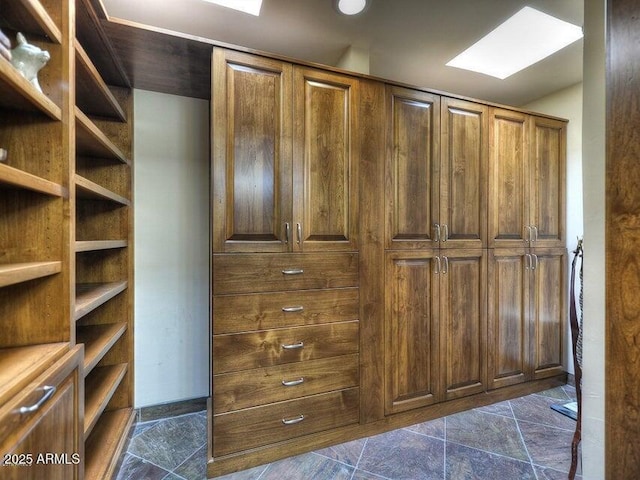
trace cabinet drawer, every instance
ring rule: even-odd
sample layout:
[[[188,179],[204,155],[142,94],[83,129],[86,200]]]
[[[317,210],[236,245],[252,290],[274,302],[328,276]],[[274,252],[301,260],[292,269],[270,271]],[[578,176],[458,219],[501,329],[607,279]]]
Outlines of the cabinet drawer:
[[[358,386],[359,378],[358,354],[302,362],[235,373],[216,375],[213,380],[213,406],[215,414],[322,393]]]
[[[322,394],[234,412],[213,416],[213,457],[220,456],[269,444],[354,423],[359,420],[359,388],[351,389]]]
[[[217,295],[237,293],[251,293],[347,287],[358,286],[358,255],[354,253],[326,253],[322,254],[241,254],[213,255],[213,293]]]
[[[213,300],[213,326],[214,334],[230,333],[336,322],[357,320],[359,315],[358,288],[346,288],[344,289],[309,290],[300,291],[241,295],[216,296]]]
[[[359,339],[358,335],[359,327],[358,321],[270,330],[248,333],[221,335],[214,335],[213,340],[213,370],[214,374],[244,370],[328,357],[357,353],[359,348]]]
[[[76,347],[12,400],[0,409],[0,446],[2,479],[11,480],[30,478],[45,478],[49,480],[66,480],[79,479],[80,466],[83,450],[78,400],[82,392],[81,377],[79,373],[79,366],[83,351],[82,347]],[[51,459],[47,460],[46,454],[55,454],[59,463],[52,463]],[[22,465],[5,465],[8,457],[13,462],[23,461]]]

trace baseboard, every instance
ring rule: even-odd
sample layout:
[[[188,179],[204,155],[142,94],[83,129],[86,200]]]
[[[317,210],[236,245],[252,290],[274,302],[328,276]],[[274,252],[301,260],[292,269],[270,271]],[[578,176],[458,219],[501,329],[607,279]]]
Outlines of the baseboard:
[[[207,408],[207,400],[205,396],[204,398],[199,398],[142,407],[136,410],[136,423],[146,422],[156,420],[205,411]]]

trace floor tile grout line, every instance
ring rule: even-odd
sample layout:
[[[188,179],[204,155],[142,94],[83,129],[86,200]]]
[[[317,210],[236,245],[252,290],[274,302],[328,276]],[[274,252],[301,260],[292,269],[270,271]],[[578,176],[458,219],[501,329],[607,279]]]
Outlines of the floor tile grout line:
[[[540,422],[533,422],[528,420],[522,419],[516,419],[519,421],[530,424],[537,425],[554,429],[566,432],[573,433],[574,433],[574,430],[560,427],[546,423]]]
[[[529,459],[529,464],[530,464],[536,480],[539,480],[537,472],[532,459],[527,445],[523,435],[521,431],[520,426],[516,417],[515,412],[511,403],[511,401],[508,401],[510,407],[514,416],[514,420],[519,434],[527,455]]]
[[[473,409],[473,411],[477,411],[478,413],[482,413],[490,415],[498,416],[504,418],[508,418],[512,419],[514,418],[513,416],[505,415],[497,413],[485,411],[478,409]]]
[[[442,437],[438,437],[431,435],[426,434],[412,430],[409,428],[405,427],[401,429],[404,430],[405,430],[413,434],[414,434],[425,437],[441,441],[442,441],[446,440]]]
[[[354,477],[359,465],[365,450],[368,443],[369,437],[368,437],[366,438],[365,439],[364,444],[358,457],[357,461],[351,476],[350,480],[353,480]]]
[[[125,457],[127,453],[128,454],[136,458],[154,466],[170,474],[172,473],[171,470],[170,470],[155,463],[145,458],[131,452],[127,451],[126,453],[125,451]],[[121,464],[120,470],[122,469],[122,465]]]
[[[374,475],[374,476],[383,480],[394,480],[394,479],[381,475],[377,473],[372,472],[364,469],[357,469],[358,471],[366,473],[370,475]]]
[[[447,476],[447,416],[444,417],[443,447],[443,480],[446,480]]]
[[[269,463],[265,465],[263,470],[260,474],[256,479],[256,480],[260,480],[270,467],[271,463]]]
[[[207,441],[205,441],[200,445],[190,454],[178,465],[173,469],[170,472],[174,474],[180,476],[180,475],[176,473],[176,469],[177,470],[196,454],[202,447],[207,445]],[[206,456],[205,458],[205,464],[206,462]]]
[[[346,466],[350,468],[355,468],[354,466],[340,460],[335,459],[323,454],[316,451],[313,451],[308,453],[314,454],[322,458],[330,460],[341,465],[342,465]]]
[[[516,461],[527,464],[529,462],[525,459],[521,459],[513,457],[503,454],[471,446],[457,442],[453,441],[446,442],[453,445],[460,446],[470,449],[478,451],[484,453],[509,460]]]

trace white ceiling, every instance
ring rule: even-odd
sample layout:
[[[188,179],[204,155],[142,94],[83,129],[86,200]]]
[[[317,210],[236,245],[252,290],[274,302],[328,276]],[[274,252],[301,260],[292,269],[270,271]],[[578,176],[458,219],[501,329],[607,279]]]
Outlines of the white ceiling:
[[[520,106],[553,92],[580,82],[582,78],[582,39],[550,57],[504,80],[445,66],[447,62],[516,12],[527,5],[577,25],[583,25],[583,0],[372,0],[369,8],[361,15],[350,17],[339,15],[333,7],[333,0],[263,0],[261,15],[256,17],[199,0],[102,0],[109,16],[123,19],[304,60],[335,66],[348,48],[352,46],[359,50],[369,50],[370,75],[405,83],[511,105]]]

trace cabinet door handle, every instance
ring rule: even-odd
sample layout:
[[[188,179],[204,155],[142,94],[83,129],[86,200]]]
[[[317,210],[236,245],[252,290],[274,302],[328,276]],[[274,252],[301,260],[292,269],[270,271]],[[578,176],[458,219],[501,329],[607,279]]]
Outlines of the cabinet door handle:
[[[288,380],[282,380],[282,385],[286,387],[295,386],[302,384],[304,381],[304,377],[300,377],[299,379],[287,381]]]
[[[54,394],[57,390],[55,386],[50,386],[44,385],[43,390],[44,394],[43,395],[38,402],[28,407],[22,407],[19,409],[19,413],[22,414],[32,413],[35,412],[41,408],[43,404],[47,402]]]
[[[287,275],[299,275],[304,273],[304,270],[302,269],[284,269],[286,270],[282,270],[282,274]]]
[[[302,306],[293,306],[289,307],[283,307],[282,310],[284,312],[290,313],[295,312],[300,312],[304,310],[304,307]]]
[[[439,224],[438,223],[434,223],[435,235],[434,241],[437,242],[441,241],[440,240],[440,237],[441,229]]]
[[[301,341],[291,344],[282,344],[282,349],[287,350],[300,349],[304,347],[304,343]]]
[[[305,416],[303,415],[299,415],[298,417],[291,419],[282,419],[282,423],[285,425],[289,425],[296,424],[303,421],[305,418]]]
[[[285,225],[285,244],[287,244],[289,243],[290,235],[290,226],[289,222],[286,222]]]
[[[443,274],[447,274],[449,270],[449,261],[447,256],[443,256],[444,264],[444,268],[442,271]]]
[[[297,243],[300,244],[302,239],[302,230],[301,223],[297,223],[296,225],[297,231]]]
[[[442,227],[444,231],[442,241],[445,242],[448,240],[448,226],[447,224],[443,224]]]
[[[436,264],[436,266],[434,274],[440,274],[441,266],[441,261],[439,256],[435,256],[437,257],[434,257]]]
[[[532,254],[532,256],[535,261],[532,267],[532,270],[536,270],[538,266],[539,261],[538,260],[538,256],[536,254]]]
[[[526,229],[528,233],[529,234],[525,233],[525,242],[530,243],[531,243],[532,235],[532,231],[531,226],[525,226]]]
[[[537,226],[534,225],[530,228],[532,228],[535,234],[534,237],[533,242],[537,242],[538,240],[538,231]]]
[[[530,269],[531,269],[532,264],[531,255],[529,254],[525,254],[525,269],[529,270]]]

